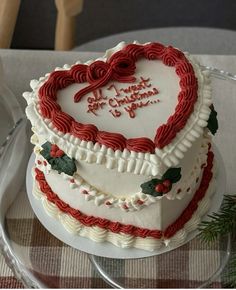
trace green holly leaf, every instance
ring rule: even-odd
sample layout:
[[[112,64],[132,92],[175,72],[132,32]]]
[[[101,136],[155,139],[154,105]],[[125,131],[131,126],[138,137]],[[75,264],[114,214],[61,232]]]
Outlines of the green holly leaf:
[[[160,193],[155,190],[156,185],[162,182],[161,180],[157,179],[153,179],[151,180],[146,182],[142,184],[141,185],[142,191],[143,193],[151,195],[155,197],[160,196],[164,195],[162,194],[164,193]]]
[[[174,183],[178,182],[181,178],[181,168],[169,168],[165,173],[162,178],[162,180],[164,180],[168,179],[172,182],[170,183]]]
[[[60,173],[63,172],[68,175],[72,176],[76,170],[76,166],[74,161],[75,160],[70,158],[66,155],[62,155],[64,156],[60,158],[55,158],[55,166],[56,170]]]
[[[49,161],[52,157],[50,156],[51,144],[50,142],[47,142],[42,145],[43,151],[42,149],[40,153],[49,163]]]
[[[214,136],[216,132],[217,132],[218,128],[217,112],[215,110],[213,104],[211,107],[211,112],[208,120],[208,124],[207,126],[210,131]]]
[[[169,168],[162,177],[161,179],[153,179],[141,184],[142,191],[143,193],[151,195],[155,197],[158,196],[162,196],[163,194],[163,192],[157,192],[156,189],[157,184],[162,184],[163,182],[163,186],[166,187],[164,180],[169,180],[168,191],[170,191],[172,187],[172,184],[178,182],[181,178],[181,168]]]
[[[76,172],[76,166],[75,161],[76,160],[72,159],[65,154],[60,157],[52,157],[50,154],[52,144],[49,142],[47,142],[42,145],[43,150],[41,150],[40,154],[46,159],[51,166],[52,169],[58,171],[59,174],[63,172],[68,175],[73,176],[74,172]]]

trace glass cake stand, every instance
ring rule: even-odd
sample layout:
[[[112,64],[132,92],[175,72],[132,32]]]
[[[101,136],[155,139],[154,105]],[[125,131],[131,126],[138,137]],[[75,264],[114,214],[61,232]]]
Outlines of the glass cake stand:
[[[4,117],[8,125],[8,129],[13,128],[5,139],[1,141],[2,146],[0,152],[0,246],[7,263],[24,286],[28,288],[85,288],[110,287],[106,284],[116,288],[202,288],[211,284],[215,287],[221,287],[220,273],[224,270],[230,255],[231,243],[230,235],[220,238],[212,244],[203,244],[198,237],[195,238],[186,244],[174,250],[160,255],[138,259],[111,259],[83,253],[68,246],[58,240],[43,228],[34,215],[26,196],[25,183],[25,176],[28,160],[33,148],[29,142],[31,133],[27,121],[13,97],[12,102],[15,114],[11,112]],[[236,79],[236,77],[227,73],[212,68],[208,68],[215,76],[226,79]],[[1,97],[2,107],[10,108],[5,99]]]

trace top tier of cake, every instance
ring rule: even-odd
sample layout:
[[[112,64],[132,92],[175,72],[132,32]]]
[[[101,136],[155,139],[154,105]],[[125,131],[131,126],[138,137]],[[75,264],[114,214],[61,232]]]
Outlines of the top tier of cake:
[[[47,141],[53,144],[57,144],[69,157],[88,163],[102,164],[109,169],[115,169],[119,172],[126,172],[148,176],[162,176],[168,167],[176,167],[197,140],[203,136],[204,129],[208,124],[212,102],[208,76],[191,56],[175,48],[157,43],[140,44],[136,43],[127,45],[123,42],[107,51],[103,57],[83,64],[79,62],[71,66],[66,65],[39,79],[31,81],[32,92],[23,93],[29,105],[25,111],[33,126],[33,130],[39,138],[41,145]]]

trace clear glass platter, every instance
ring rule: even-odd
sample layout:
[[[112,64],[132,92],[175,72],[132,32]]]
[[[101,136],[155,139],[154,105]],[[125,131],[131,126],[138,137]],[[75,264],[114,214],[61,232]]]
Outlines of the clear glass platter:
[[[221,283],[219,276],[226,264],[230,254],[230,236],[220,238],[213,244],[207,245],[202,243],[197,237],[188,243],[177,249],[167,253],[149,258],[125,260],[104,258],[83,253],[64,244],[46,231],[35,217],[28,201],[25,189],[25,180],[26,168],[32,148],[29,142],[31,133],[28,122],[20,110],[15,109],[16,114],[9,113],[4,117],[8,126],[1,144],[3,145],[0,150],[0,245],[7,263],[26,288],[88,288],[107,287],[111,286],[117,288],[186,288],[191,287],[196,288],[209,286],[220,287]],[[234,80],[235,76],[212,68],[208,68],[214,77]],[[1,101],[5,107],[9,108],[3,97]],[[8,137],[6,132],[10,133]]]

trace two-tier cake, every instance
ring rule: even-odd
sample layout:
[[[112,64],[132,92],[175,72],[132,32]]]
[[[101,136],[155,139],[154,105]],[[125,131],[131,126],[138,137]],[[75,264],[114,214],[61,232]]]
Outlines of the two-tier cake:
[[[108,50],[102,58],[59,68],[39,79],[31,81],[32,91],[22,94],[28,103],[26,113],[32,124],[33,135],[31,139],[36,157],[33,172],[34,183],[33,194],[42,201],[46,212],[58,218],[70,233],[83,236],[98,242],[108,241],[120,247],[132,247],[149,250],[157,249],[167,245],[177,246],[184,241],[188,232],[196,229],[203,215],[207,212],[214,189],[214,155],[211,145],[211,135],[217,131],[216,113],[212,103],[210,82],[207,73],[202,71],[199,65],[193,57],[175,48],[157,43],[137,44],[139,43],[126,44],[122,42],[115,47]]]

